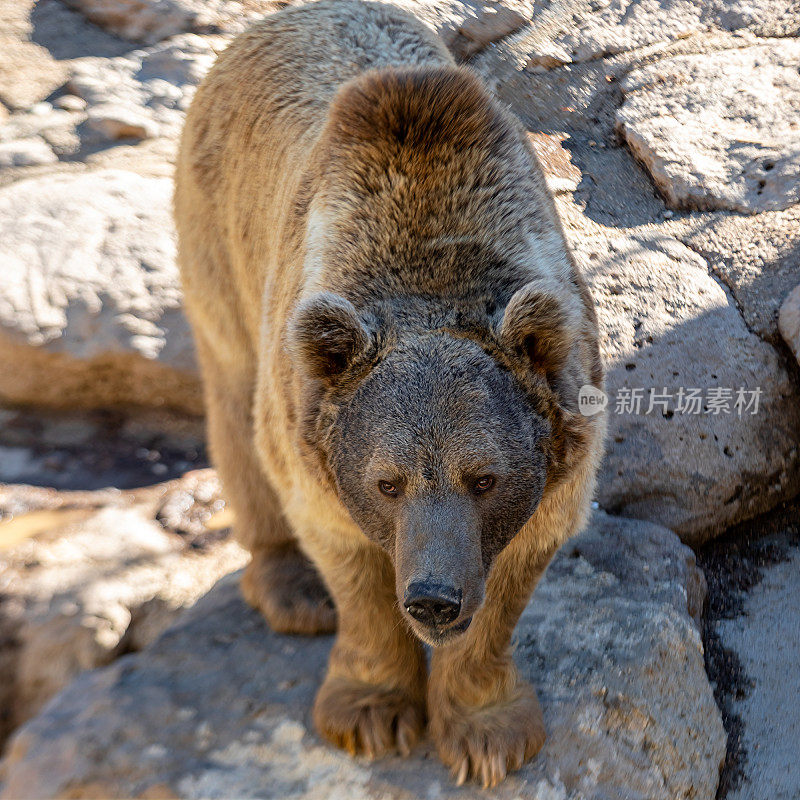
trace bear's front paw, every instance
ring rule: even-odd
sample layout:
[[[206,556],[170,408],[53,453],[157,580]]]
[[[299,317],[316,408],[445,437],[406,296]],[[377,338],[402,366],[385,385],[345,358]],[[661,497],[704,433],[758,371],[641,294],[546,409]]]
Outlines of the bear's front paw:
[[[408,755],[423,733],[425,725],[424,704],[420,701],[415,701],[401,689],[388,689],[345,678],[327,678],[318,692],[313,709],[313,719],[318,732],[335,745],[348,751],[353,755],[360,754],[373,758],[396,750],[402,755]]]
[[[534,756],[543,746],[546,736],[541,709],[533,688],[525,684],[519,684],[512,697],[505,701],[479,708],[460,707],[455,705],[443,708],[430,709],[431,719],[430,731],[442,761],[451,767],[458,786],[470,778],[480,781],[485,789],[501,783],[508,771],[519,769],[523,763]]]

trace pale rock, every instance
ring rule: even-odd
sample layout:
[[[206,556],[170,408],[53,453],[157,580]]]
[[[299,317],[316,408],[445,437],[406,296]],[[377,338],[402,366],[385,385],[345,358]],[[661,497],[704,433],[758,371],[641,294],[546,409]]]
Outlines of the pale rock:
[[[786,209],[800,200],[800,39],[781,39],[739,49],[665,59],[633,71],[622,83],[625,101],[617,113],[617,126],[634,155],[642,162],[671,206],[679,208],[723,209],[747,213]]]
[[[476,16],[466,19],[454,32],[447,44],[449,48],[458,59],[465,60],[489,45],[516,31],[525,25],[530,20],[517,10],[504,6],[499,3],[493,4],[486,3],[478,12]]]
[[[179,0],[67,0],[68,5],[84,14],[90,21],[121,37],[152,44],[173,35],[193,30],[196,24],[197,13]]]
[[[235,575],[221,582],[147,650],[80,677],[16,734],[6,752],[3,797],[104,796],[234,797],[291,800],[326,798],[485,798],[487,793],[474,785],[458,788],[427,740],[407,758],[356,759],[323,743],[310,727],[310,706],[324,671],[331,639],[278,636],[241,600]],[[537,685],[549,735],[541,754],[491,792],[493,798],[537,797],[541,800],[599,800],[616,796],[634,800],[713,799],[727,740],[704,668],[702,641],[689,611],[702,605],[703,587],[693,556],[670,531],[648,523],[613,518],[596,513],[587,532],[566,545],[550,567],[517,626],[515,658],[523,675]]]
[[[49,104],[42,104],[24,112],[13,113],[0,128],[0,141],[7,141],[35,136],[44,136],[50,129],[72,127],[85,119],[85,115],[79,110],[74,111],[60,108],[55,108]]]
[[[45,141],[54,154],[62,156],[71,156],[79,150],[81,142],[76,128],[85,118],[85,114],[78,110],[67,110],[59,107],[55,108],[48,103],[42,103],[26,111],[12,114],[4,124],[0,125],[0,143],[5,144],[22,140]],[[55,157],[50,155],[47,161],[39,163],[54,163]],[[44,157],[44,152],[39,144],[38,151]]]
[[[54,163],[59,160],[51,148],[43,139],[35,137],[25,139],[0,142],[0,168],[29,166]]]
[[[216,58],[217,51],[226,43],[218,37],[203,37],[187,34],[144,50],[136,50],[113,59],[89,57],[75,60],[67,87],[70,92],[85,101],[91,128],[100,128],[109,138],[116,138],[120,131],[136,129],[140,133],[178,138],[193,92]]]
[[[433,28],[458,60],[465,60],[489,45],[525,27],[533,16],[536,0],[505,0],[501,2],[484,2],[473,0],[462,2],[458,0],[396,0],[395,4],[405,9]]]
[[[713,24],[729,31],[748,29],[760,37],[797,36],[800,32],[800,2],[796,0],[705,0],[708,8],[708,20]]]
[[[65,94],[55,99],[55,104],[58,108],[66,111],[77,112],[85,110],[86,106],[85,100],[75,95],[69,94]]]
[[[130,40],[151,44],[184,33],[223,32],[230,35],[240,32],[258,18],[279,8],[286,3],[275,0],[67,0],[69,5],[82,13],[91,21],[114,34]]]
[[[778,317],[781,302],[800,281],[800,203],[781,211],[767,211],[754,215],[719,212],[694,213],[681,220],[678,226],[686,231],[679,234],[679,238],[705,259],[714,273],[731,291],[749,329],[765,340],[775,343],[779,342]]]
[[[13,110],[25,109],[48,96],[65,81],[68,71],[67,65],[54,59],[47,49],[31,40],[32,32],[30,13],[34,4],[33,0],[0,0],[0,101]]]
[[[667,43],[701,30],[702,5],[694,0],[598,0],[594,2],[581,2],[565,9],[565,20],[561,32],[535,49],[530,55],[528,66],[549,68],[573,62],[583,62],[658,43]]]
[[[539,19],[534,18],[534,33],[528,55],[527,67],[549,69],[567,64],[588,62],[622,53],[649,48],[657,50],[682,39],[714,29],[730,32],[749,29],[761,36],[797,35],[800,4],[795,0],[706,0],[700,3],[695,0],[576,0],[569,3],[552,4],[546,11],[545,35],[536,35],[536,28],[541,27]]]
[[[570,242],[589,285],[598,312],[601,348],[607,372],[606,387],[609,398],[606,455],[598,475],[598,501],[607,510],[668,525],[690,544],[697,545],[737,522],[768,510],[800,490],[800,404],[796,387],[773,348],[748,330],[730,294],[710,272],[704,259],[671,236],[648,225],[620,232],[592,223],[573,205],[564,201],[560,206]],[[699,389],[702,400],[698,414],[687,399],[689,389]],[[720,390],[719,414],[714,412],[713,396]]]
[[[172,184],[168,178],[146,178],[119,169],[44,177],[17,182],[0,190],[0,351],[7,367],[0,376],[0,396],[7,402],[58,406],[159,405],[198,413],[203,409],[190,332],[181,310],[181,295],[175,257],[175,239],[170,207]]]
[[[146,113],[135,108],[108,103],[95,106],[89,111],[86,123],[87,127],[99,135],[100,139],[113,141],[128,138],[143,139],[152,138],[158,135],[158,125]]]

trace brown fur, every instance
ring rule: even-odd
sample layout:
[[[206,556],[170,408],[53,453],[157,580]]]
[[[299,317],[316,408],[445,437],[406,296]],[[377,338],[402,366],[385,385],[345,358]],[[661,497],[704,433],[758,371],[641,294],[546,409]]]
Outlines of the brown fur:
[[[242,584],[246,596],[278,631],[312,633],[338,628],[328,673],[315,702],[314,721],[323,736],[354,753],[409,752],[428,719],[439,753],[461,781],[470,776],[492,786],[538,751],[546,735],[534,690],[518,678],[509,650],[510,634],[535,585],[558,546],[584,524],[602,446],[603,415],[586,419],[577,412],[577,390],[583,383],[602,384],[595,318],[588,292],[569,255],[539,167],[516,121],[495,103],[472,74],[454,66],[443,45],[425,27],[393,7],[350,0],[327,0],[271,15],[231,44],[200,87],[188,116],[178,161],[175,202],[186,303],[202,364],[212,454],[237,515],[237,535],[254,555]],[[464,633],[441,640],[428,673],[418,630],[397,602],[403,585],[397,554],[414,555],[407,542],[389,543],[356,525],[342,487],[361,467],[343,464],[342,422],[368,379],[389,362],[407,370],[422,369],[419,352],[464,353],[500,381],[509,374],[529,418],[542,420],[539,446],[546,469],[539,506],[509,541],[485,536],[485,596]],[[417,476],[408,491],[424,490],[429,477]],[[455,400],[447,424],[463,411]]]

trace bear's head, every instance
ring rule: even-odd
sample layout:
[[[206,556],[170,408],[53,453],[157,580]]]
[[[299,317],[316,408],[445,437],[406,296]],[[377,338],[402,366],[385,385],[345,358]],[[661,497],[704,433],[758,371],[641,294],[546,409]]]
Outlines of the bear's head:
[[[482,324],[399,326],[371,313],[359,313],[347,299],[331,293],[314,294],[299,305],[289,327],[291,349],[309,383],[304,437],[318,456],[339,497],[365,535],[386,550],[394,565],[398,603],[413,631],[427,644],[441,645],[465,630],[482,602],[487,575],[497,557],[533,515],[547,487],[562,474],[571,445],[568,419],[580,423],[559,398],[578,391],[570,377],[571,352],[582,323],[578,308],[530,284],[517,291],[499,313],[486,312]]]

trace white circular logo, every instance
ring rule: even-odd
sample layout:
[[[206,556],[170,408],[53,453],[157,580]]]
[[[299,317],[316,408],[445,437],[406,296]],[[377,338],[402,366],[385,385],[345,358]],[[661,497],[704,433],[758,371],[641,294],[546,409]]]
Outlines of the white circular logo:
[[[579,389],[578,400],[579,410],[582,415],[587,416],[592,416],[602,411],[608,405],[608,397],[605,392],[589,384],[585,384]]]

